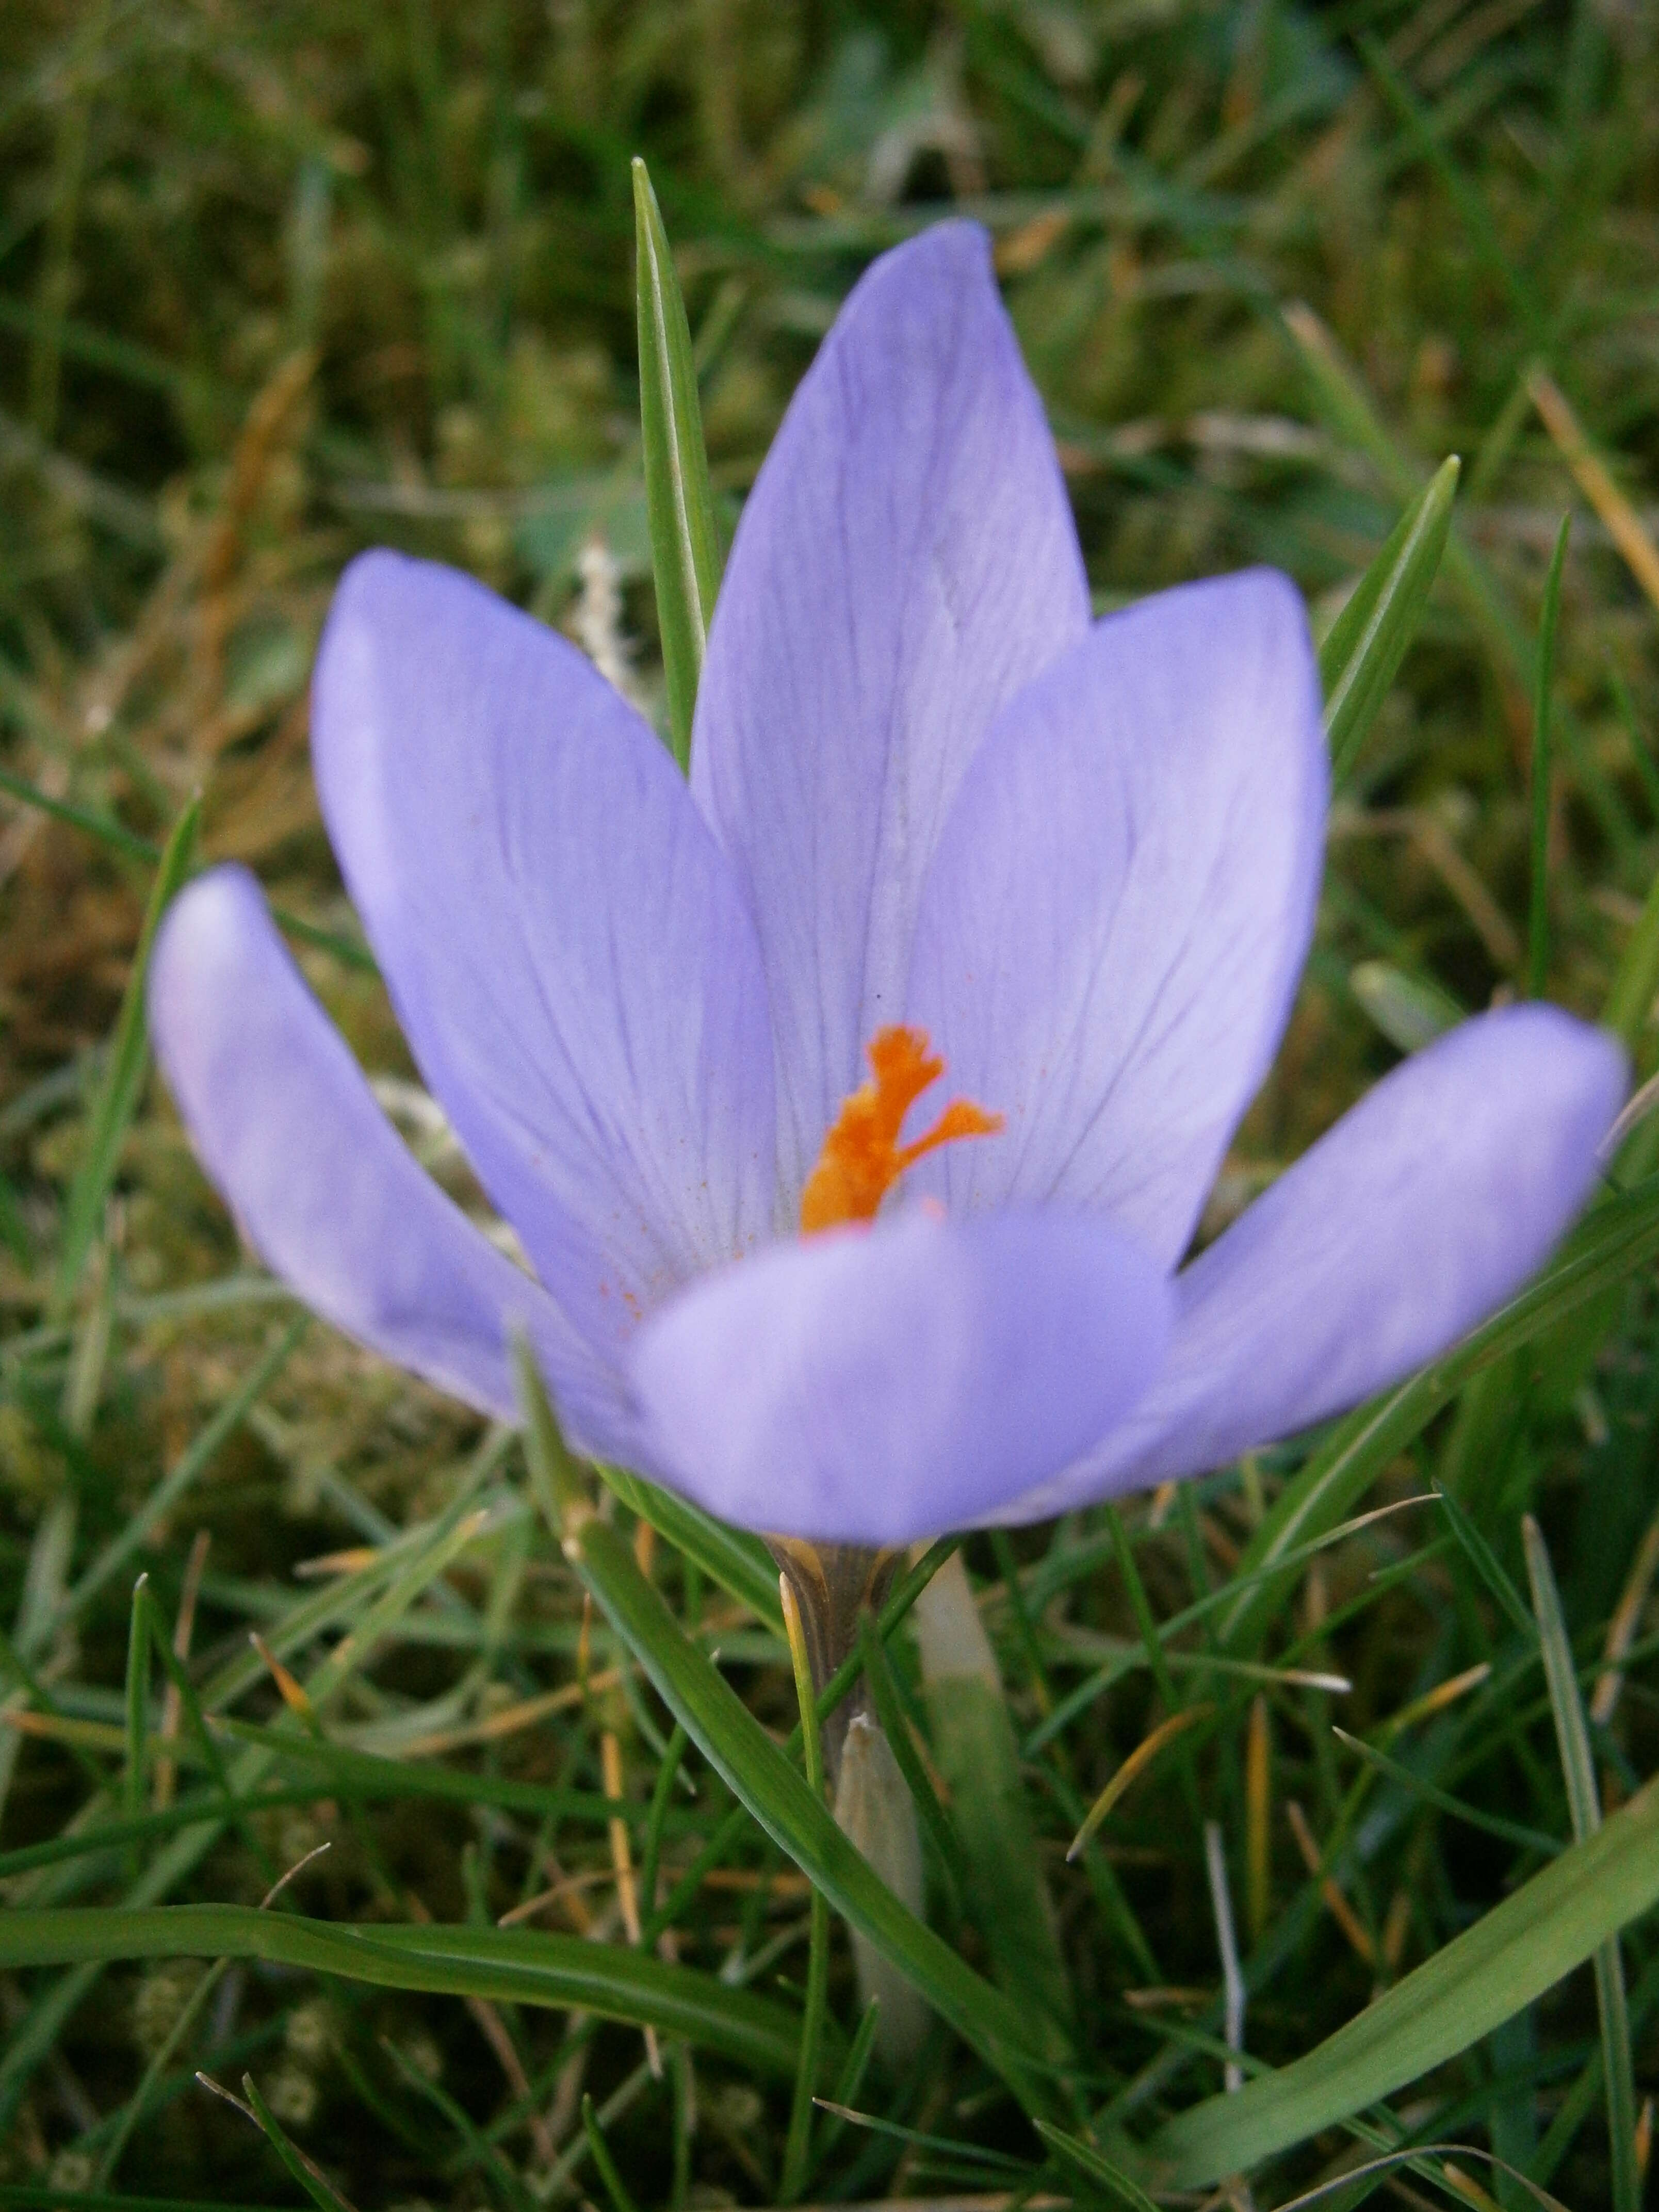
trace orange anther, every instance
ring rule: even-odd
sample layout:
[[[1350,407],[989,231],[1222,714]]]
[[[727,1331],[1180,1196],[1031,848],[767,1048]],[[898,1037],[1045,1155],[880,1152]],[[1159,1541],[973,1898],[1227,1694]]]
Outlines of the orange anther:
[[[897,1142],[905,1116],[916,1098],[944,1073],[944,1060],[929,1056],[927,1036],[924,1031],[896,1025],[879,1030],[866,1048],[874,1079],[847,1096],[803,1192],[800,1210],[801,1231],[807,1236],[848,1221],[873,1219],[885,1193],[907,1169],[931,1151],[962,1138],[994,1133],[1004,1127],[1003,1117],[966,1100],[951,1101],[932,1130],[907,1146]]]

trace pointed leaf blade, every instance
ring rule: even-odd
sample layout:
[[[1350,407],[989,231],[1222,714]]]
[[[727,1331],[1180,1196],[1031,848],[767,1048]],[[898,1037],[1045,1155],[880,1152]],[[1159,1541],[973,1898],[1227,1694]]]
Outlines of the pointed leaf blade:
[[[1245,2171],[1389,2095],[1469,2047],[1591,1958],[1619,1929],[1659,1903],[1659,1779],[1639,1791],[1595,1834],[1573,1846],[1304,2057],[1229,2094],[1213,2096],[1169,2122],[1147,2147],[1149,2170],[1140,2176],[1159,2190],[1195,2188]]]
[[[69,1192],[51,1306],[54,1316],[62,1317],[72,1302],[103,1214],[105,1202],[116,1176],[122,1141],[138,1103],[149,1059],[145,1000],[149,956],[162,914],[191,870],[200,801],[193,799],[183,810],[161,855],[117,1022],[103,1080],[91,1115],[84,1153]]]
[[[1351,770],[1419,626],[1446,545],[1462,463],[1455,455],[1448,459],[1400,520],[1336,619],[1320,649],[1321,672],[1326,692],[1326,725],[1331,755],[1333,781],[1339,785]]]
[[[633,164],[637,264],[637,312],[642,440],[648,517],[672,748],[683,768],[689,763],[693,712],[721,564],[688,321],[663,221],[645,164],[636,157]]]

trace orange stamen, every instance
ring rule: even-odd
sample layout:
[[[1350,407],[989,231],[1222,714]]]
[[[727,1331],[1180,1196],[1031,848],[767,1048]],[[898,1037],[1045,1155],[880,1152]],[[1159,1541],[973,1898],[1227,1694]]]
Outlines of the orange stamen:
[[[886,1192],[904,1171],[926,1154],[958,1139],[994,1133],[1004,1127],[1004,1118],[966,1100],[952,1101],[930,1131],[907,1146],[897,1140],[910,1105],[944,1073],[945,1061],[929,1055],[927,1032],[897,1025],[879,1030],[866,1048],[874,1079],[847,1096],[803,1192],[799,1213],[802,1234],[813,1234],[846,1222],[873,1218]]]

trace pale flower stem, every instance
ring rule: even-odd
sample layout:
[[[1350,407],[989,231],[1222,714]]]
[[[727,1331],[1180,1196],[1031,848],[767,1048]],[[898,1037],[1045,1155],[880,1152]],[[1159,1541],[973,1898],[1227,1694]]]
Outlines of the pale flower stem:
[[[1205,1826],[1206,1857],[1224,1980],[1224,2039],[1230,2051],[1242,2051],[1246,1995],[1238,1954],[1229,1887],[1222,1830],[1218,1823],[1208,1820]],[[1224,2086],[1228,2094],[1237,2093],[1243,2085],[1243,2069],[1236,2060],[1229,2060],[1224,2070]]]
[[[921,1916],[924,1905],[923,1862],[915,1804],[884,1731],[872,1713],[860,1710],[850,1722],[843,1744],[834,1807],[836,1821],[884,1883],[912,1912]],[[877,2045],[890,2068],[896,2069],[914,2057],[927,2031],[927,2008],[909,1984],[857,1929],[849,1929],[862,2010],[873,1999],[879,2001]]]

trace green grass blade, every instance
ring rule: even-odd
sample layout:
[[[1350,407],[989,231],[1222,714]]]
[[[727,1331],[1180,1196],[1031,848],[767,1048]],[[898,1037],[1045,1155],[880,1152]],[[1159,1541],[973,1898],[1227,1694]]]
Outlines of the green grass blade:
[[[1167,2124],[1146,2148],[1152,2171],[1143,2177],[1158,2188],[1192,2189],[1241,2172],[1375,2103],[1468,2048],[1587,1960],[1620,1929],[1659,1903],[1659,1780],[1635,1796],[1593,1836],[1573,1846],[1306,2056],[1231,2094],[1212,2097]]]
[[[661,1847],[670,1802],[689,1738],[683,1726],[677,1721],[658,1771],[648,1811],[641,1858],[640,1893],[647,1914],[655,1909]]]
[[[1439,1788],[1375,1746],[1334,1724],[1333,1732],[1340,1741],[1384,1776],[1455,1819],[1468,1823],[1521,1848],[1553,1857],[1563,1848],[1558,1840],[1546,1832],[1484,1811]]]
[[[1340,785],[1350,772],[1420,622],[1445,550],[1461,468],[1457,456],[1447,459],[1418,498],[1409,506],[1333,624],[1319,652],[1321,672],[1326,695],[1325,719],[1334,784]]]
[[[161,857],[161,850],[153,842],[131,831],[115,817],[50,795],[9,771],[0,768],[0,793],[81,830],[126,857],[154,866]]]
[[[1283,1576],[1261,1571],[1344,1520],[1364,1490],[1463,1386],[1491,1363],[1535,1338],[1613,1284],[1623,1281],[1659,1249],[1659,1179],[1651,1179],[1599,1206],[1581,1226],[1552,1267],[1458,1345],[1386,1396],[1375,1400],[1344,1419],[1282,1491],[1245,1549],[1234,1578],[1253,1577],[1223,1615],[1219,1633],[1224,1645],[1234,1650],[1252,1647],[1282,1607],[1292,1568]]]
[[[380,1986],[588,2012],[699,2045],[772,2079],[793,2079],[799,2038],[794,2014],[774,2002],[693,1968],[665,1963],[647,1953],[535,1929],[391,1924],[361,1928],[240,1905],[183,1905],[175,1906],[58,1908],[0,1915],[0,1966],[7,1968],[174,1957],[257,1959]]]
[[[382,2037],[382,2047],[411,2093],[433,2108],[456,2134],[462,2152],[475,2168],[487,2174],[497,2197],[511,2212],[535,2212],[536,2200],[496,2148],[481,2132],[467,2111],[435,2081],[429,2078],[390,2037]]]
[[[152,2053],[133,2094],[120,2112],[115,2130],[101,2150],[94,2185],[100,2190],[106,2188],[118,2172],[131,2136],[149,2112],[157,2089],[174,2055],[222,1979],[228,1963],[221,1960],[202,1975],[161,2043]]]
[[[93,1108],[82,1158],[69,1190],[49,1314],[59,1320],[69,1311],[103,1215],[104,1206],[117,1172],[122,1141],[138,1103],[149,1060],[144,997],[150,951],[162,914],[191,870],[201,802],[193,799],[184,809],[167,841],[158,867],[119,1012],[100,1089]]]
[[[623,2183],[600,2125],[592,2094],[584,2094],[581,2106],[581,2118],[591,2155],[610,2198],[613,2212],[637,2212],[637,2209]]]
[[[1548,955],[1548,851],[1551,806],[1551,697],[1563,570],[1572,520],[1570,511],[1560,524],[1546,580],[1534,667],[1531,789],[1531,863],[1528,963],[1528,995],[1535,999],[1545,996]]]
[[[491,1805],[537,1816],[584,1820],[602,1827],[611,1808],[600,1794],[502,1776],[475,1773],[433,1761],[404,1761],[273,1727],[227,1719],[214,1723],[224,1735],[256,1750],[262,1759],[315,1772],[307,1793],[286,1790],[263,1794],[257,1804],[309,1801],[333,1795],[362,1802],[388,1802],[400,1798],[457,1804]],[[186,1739],[168,1747],[180,1765],[201,1765],[204,1754]],[[171,1808],[167,1814],[149,1816],[158,1833],[183,1824],[183,1817]],[[0,1870],[26,1863],[25,1853],[5,1854]],[[151,1832],[146,1823],[134,1822],[131,1828],[137,1836]],[[200,1805],[191,1817],[199,1820],[210,1814]],[[31,1855],[44,1854],[48,1847],[42,1844]]]
[[[632,164],[636,243],[636,286],[641,423],[647,510],[672,748],[682,767],[689,765],[695,702],[721,565],[688,322],[666,234],[645,163],[637,157]]]
[[[719,1522],[695,1504],[623,1468],[599,1463],[598,1472],[614,1495],[721,1587],[782,1638],[785,1628],[779,1601],[777,1570],[763,1544],[757,1538]]]
[[[134,1588],[131,1608],[125,1700],[126,1749],[123,1787],[123,1805],[129,1820],[143,1812],[148,1788],[149,1765],[150,1656],[148,1623],[143,1604],[149,1577],[141,1574]]]
[[[843,2115],[859,2094],[873,2052],[880,2024],[880,2004],[874,1997],[866,2006],[830,2100],[819,2100],[829,2115],[820,2135],[817,2164],[819,2168],[849,2124]]]
[[[704,1656],[684,1636],[657,1592],[647,1583],[618,1533],[592,1516],[566,1526],[564,1548],[625,1645],[633,1652],[668,1705],[735,1795],[842,1917],[857,1928],[1030,2106],[1044,2110],[1052,2101],[1036,2033],[1000,1992],[981,1978],[878,1880],[805,1781]]]
[[[1649,888],[1639,915],[1619,961],[1601,1015],[1602,1024],[1620,1036],[1633,1058],[1637,1054],[1656,996],[1659,994],[1659,875],[1656,872]]]
[[[1034,2125],[1052,2154],[1113,2202],[1128,2208],[1128,2212],[1158,2212],[1158,2207],[1139,2184],[1093,2146],[1048,2121],[1037,2119]]]
[[[270,2111],[251,2074],[245,2073],[241,2081],[249,2112],[290,2175],[304,2190],[320,2212],[354,2212],[354,2208],[333,2186],[315,2163],[291,2141]]]
[[[145,1630],[171,1685],[179,1698],[182,1716],[220,1792],[228,1819],[238,1827],[256,1863],[261,1865],[269,1881],[276,1880],[276,1868],[239,1804],[231,1779],[186,1668],[175,1653],[159,1604],[145,1577],[141,1577],[134,1595],[135,1619],[142,1615]]]
[[[1458,1500],[1446,1489],[1436,1484],[1436,1497],[1454,1536],[1475,1571],[1517,1631],[1530,1644],[1536,1634],[1534,1621],[1487,1540]]]
[[[811,1896],[808,1976],[799,2051],[783,2160],[780,2201],[793,2203],[803,2193],[809,2166],[815,2088],[817,2084],[828,1984],[829,1911],[823,1893],[815,1887]],[[780,1591],[801,1721],[805,1772],[808,1788],[821,1803],[824,1789],[823,1756],[809,1656],[799,1608],[786,1577],[780,1577]]]
[[[1570,1641],[1547,1549],[1537,1522],[1528,1514],[1522,1524],[1538,1629],[1574,1836],[1581,1843],[1595,1836],[1601,1825],[1601,1810],[1592,1752]],[[1640,2212],[1643,2185],[1637,2155],[1637,2122],[1630,2022],[1620,1948],[1616,1934],[1597,1949],[1594,1960],[1603,2053],[1614,2212]]]

